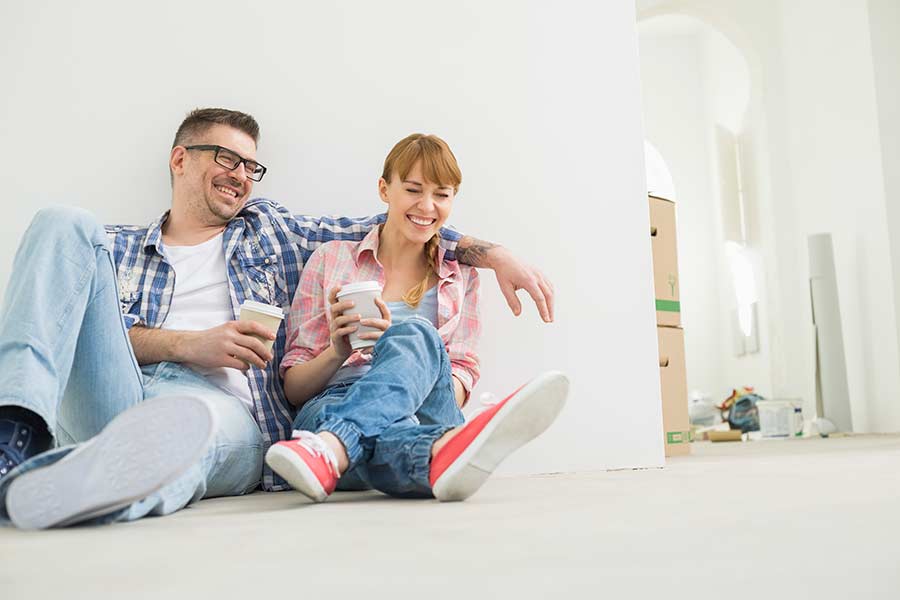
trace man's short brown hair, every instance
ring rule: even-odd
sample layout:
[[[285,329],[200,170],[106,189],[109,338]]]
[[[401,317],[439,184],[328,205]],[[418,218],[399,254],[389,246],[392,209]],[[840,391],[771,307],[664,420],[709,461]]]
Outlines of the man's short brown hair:
[[[259,125],[251,115],[237,111],[219,108],[198,108],[191,111],[178,128],[172,147],[184,145],[205,132],[214,125],[225,125],[239,130],[250,136],[256,145],[259,137]]]

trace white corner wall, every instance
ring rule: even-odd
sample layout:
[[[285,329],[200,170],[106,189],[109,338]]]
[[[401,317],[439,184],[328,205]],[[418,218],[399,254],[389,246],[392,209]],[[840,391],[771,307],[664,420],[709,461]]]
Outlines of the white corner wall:
[[[802,235],[829,231],[833,237],[849,388],[855,431],[897,431],[900,427],[896,411],[888,408],[900,402],[896,393],[900,380],[900,358],[898,352],[884,186],[867,11],[865,1],[821,3],[805,0],[784,4],[782,16],[787,120],[792,124],[787,148],[793,176],[794,215]],[[809,27],[809,14],[817,14],[817,27]],[[796,293],[806,293],[806,286],[796,286]]]
[[[894,306],[896,323],[900,330],[900,304],[897,300],[897,294],[900,289],[900,200],[900,121],[900,3],[895,0],[868,0],[870,32],[877,101],[879,133],[889,236],[892,265],[892,277],[895,296]],[[900,401],[880,403],[876,419],[900,424]]]
[[[508,244],[519,256],[542,267],[557,286],[557,321],[543,326],[529,302],[519,320],[510,315],[490,273],[483,277],[484,302],[483,379],[478,391],[504,394],[541,369],[564,369],[574,382],[568,407],[550,432],[506,463],[506,473],[659,466],[663,463],[656,341],[653,312],[634,7],[629,3],[456,2],[453,7],[409,1],[330,3],[159,2],[138,8],[112,0],[64,3],[42,1],[0,4],[0,20],[8,26],[0,47],[5,89],[0,99],[0,163],[17,166],[6,174],[6,216],[0,226],[0,281],[6,282],[15,246],[36,208],[54,202],[89,207],[105,222],[146,223],[168,207],[170,195],[166,161],[174,130],[188,109],[203,105],[220,105],[250,111],[262,124],[259,158],[271,171],[256,191],[301,212],[361,215],[381,210],[374,188],[383,158],[394,142],[412,131],[432,131],[448,139],[460,160],[465,177],[452,222],[463,231]]]

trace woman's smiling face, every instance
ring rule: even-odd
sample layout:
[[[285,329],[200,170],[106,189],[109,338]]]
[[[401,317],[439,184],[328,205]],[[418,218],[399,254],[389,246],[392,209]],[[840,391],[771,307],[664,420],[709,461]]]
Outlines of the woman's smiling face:
[[[424,244],[439,231],[449,217],[456,192],[454,188],[429,181],[423,176],[421,160],[416,162],[404,178],[392,173],[390,183],[383,178],[379,179],[379,192],[381,197],[388,205],[388,223],[411,242]]]

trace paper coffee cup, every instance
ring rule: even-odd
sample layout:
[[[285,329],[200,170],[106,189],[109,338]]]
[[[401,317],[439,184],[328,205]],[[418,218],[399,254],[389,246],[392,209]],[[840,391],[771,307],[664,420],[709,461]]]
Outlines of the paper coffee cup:
[[[382,318],[382,313],[375,303],[375,299],[381,296],[382,287],[378,281],[363,281],[344,285],[337,294],[338,301],[350,300],[354,302],[354,307],[345,311],[343,315],[351,315],[360,314],[362,319],[373,318]],[[358,334],[368,332],[376,332],[381,330],[360,324],[357,330],[348,336],[351,346],[355,350],[376,345],[376,340],[359,339]]]
[[[252,321],[260,324],[276,333],[284,316],[283,310],[279,307],[265,304],[250,300],[245,300],[240,308],[239,320],[244,321]],[[253,336],[263,342],[267,349],[271,351],[275,340],[263,338],[259,336]]]

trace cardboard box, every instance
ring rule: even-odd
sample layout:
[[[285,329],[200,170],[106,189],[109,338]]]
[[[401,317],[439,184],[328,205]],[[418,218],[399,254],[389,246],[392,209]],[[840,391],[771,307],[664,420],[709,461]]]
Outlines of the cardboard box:
[[[668,200],[649,196],[652,253],[657,324],[672,327],[681,327],[681,322],[676,233],[675,222],[675,204]]]
[[[681,328],[657,326],[658,336],[659,358],[665,452],[665,456],[689,455],[691,438],[688,404],[684,342],[684,334]]]

